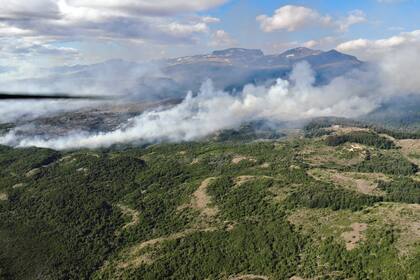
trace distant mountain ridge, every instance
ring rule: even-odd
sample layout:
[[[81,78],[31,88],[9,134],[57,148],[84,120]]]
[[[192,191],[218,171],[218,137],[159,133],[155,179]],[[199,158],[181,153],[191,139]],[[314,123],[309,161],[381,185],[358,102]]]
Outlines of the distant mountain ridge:
[[[214,51],[210,54],[183,57],[166,60],[170,66],[182,64],[207,63],[212,64],[220,64],[242,66],[246,66],[251,68],[260,67],[269,67],[292,66],[299,61],[306,60],[315,67],[320,66],[319,64],[340,63],[351,65],[359,65],[363,63],[356,58],[356,57],[341,53],[335,50],[331,50],[326,52],[318,50],[314,50],[302,47],[291,49],[279,54],[275,54],[265,55],[261,50],[257,49],[232,48]]]
[[[0,87],[11,89],[15,91],[27,91],[34,88],[40,91],[51,91],[102,95],[107,94],[124,96],[138,100],[158,100],[170,98],[182,98],[189,91],[197,92],[202,84],[208,79],[212,80],[217,88],[229,91],[240,90],[247,84],[271,84],[278,78],[288,79],[294,65],[302,61],[307,61],[315,71],[317,84],[325,84],[331,80],[363,65],[356,57],[344,54],[334,50],[328,51],[314,50],[300,47],[277,54],[266,55],[258,49],[233,48],[214,51],[208,54],[189,56],[144,63],[115,59],[88,65],[63,66],[44,70],[46,77],[16,81],[9,84],[2,84]]]
[[[211,78],[217,87],[228,90],[239,89],[248,83],[263,84],[278,78],[282,78],[287,79],[294,65],[302,61],[307,61],[315,71],[318,84],[323,84],[356,68],[361,67],[364,63],[353,56],[341,53],[335,50],[327,51],[313,50],[308,48],[300,47],[277,54],[265,55],[261,50],[255,49],[232,48],[228,49],[215,51],[210,54],[190,56],[171,59],[166,61],[166,65],[163,69],[164,73],[171,77],[180,84],[184,85],[193,90],[197,90],[202,82],[206,79]]]

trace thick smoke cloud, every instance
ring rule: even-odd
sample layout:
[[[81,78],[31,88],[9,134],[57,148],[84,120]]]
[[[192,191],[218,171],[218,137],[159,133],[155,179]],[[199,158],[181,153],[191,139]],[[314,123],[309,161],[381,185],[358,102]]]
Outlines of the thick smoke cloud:
[[[120,60],[110,60],[105,62],[91,65],[80,65],[60,67],[45,69],[36,69],[36,73],[29,73],[37,78],[0,79],[0,92],[53,94],[58,93],[71,95],[111,97],[112,101],[73,100],[61,101],[4,101],[0,102],[0,123],[24,121],[65,112],[77,111],[83,108],[87,109],[118,103],[123,104],[130,101],[149,101],[167,98],[179,97],[180,92],[174,82],[168,79],[166,75],[161,72],[161,64],[157,62],[149,62],[139,63]]]
[[[356,70],[333,80],[327,85],[315,86],[315,74],[308,63],[304,62],[295,65],[288,81],[279,79],[271,86],[246,85],[240,93],[234,94],[216,89],[210,81],[204,83],[197,94],[189,93],[181,103],[170,108],[151,110],[131,119],[114,131],[97,133],[79,132],[73,132],[59,138],[37,137],[23,137],[17,130],[11,131],[0,138],[0,143],[19,147],[34,146],[58,149],[68,149],[84,147],[91,148],[106,147],[119,143],[136,143],[170,141],[186,141],[199,139],[223,129],[237,128],[244,123],[256,120],[267,120],[275,122],[299,120],[322,116],[355,117],[364,115],[376,109],[384,102],[397,96],[420,93],[420,86],[415,65],[419,55],[416,51],[408,48],[395,53],[391,53],[378,64],[369,66],[361,70]]]
[[[150,111],[131,119],[117,130],[105,133],[90,134],[82,132],[72,134],[57,139],[33,138],[21,138],[12,131],[0,139],[1,143],[20,147],[29,146],[47,147],[57,149],[68,149],[82,147],[92,148],[105,147],[118,143],[173,141],[187,141],[201,138],[219,130],[237,127],[243,123],[254,120],[270,120],[275,121],[294,120],[322,116],[337,116],[352,117],[368,113],[377,107],[380,101],[377,91],[373,91],[375,84],[368,81],[370,77],[366,76],[362,77],[360,72],[356,72],[346,77],[342,77],[334,80],[328,85],[319,87],[314,86],[315,80],[313,71],[305,61],[295,66],[289,81],[278,79],[274,85],[268,87],[262,86],[247,85],[240,94],[234,95],[215,89],[210,81],[206,82],[195,97],[190,92],[183,102],[169,109]],[[361,81],[363,85],[357,86]]]
[[[71,111],[73,111],[90,106],[100,104],[97,102],[75,101],[2,101],[0,104],[0,113],[1,111],[0,123],[5,123],[19,121],[29,120],[44,116],[56,114]]]

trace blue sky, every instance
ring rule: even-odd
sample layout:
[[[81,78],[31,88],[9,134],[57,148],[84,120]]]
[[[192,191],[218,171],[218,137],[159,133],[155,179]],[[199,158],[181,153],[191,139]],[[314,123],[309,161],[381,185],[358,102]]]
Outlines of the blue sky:
[[[356,55],[366,55],[363,50],[367,48],[379,51],[384,48],[398,47],[403,44],[419,43],[420,35],[415,31],[420,29],[420,0],[314,0],[284,1],[262,0],[172,0],[161,1],[149,0],[5,0],[5,5],[0,6],[0,66],[4,69],[18,69],[0,72],[0,78],[11,74],[34,73],[35,69],[55,66],[93,63],[118,58],[129,60],[146,60],[206,53],[212,50],[233,47],[258,48],[267,53],[277,53],[293,47],[303,46],[325,50],[334,48]]]
[[[393,1],[389,3],[381,3],[375,0],[356,0],[348,1],[326,0],[296,1],[277,1],[263,0],[259,1],[249,0],[237,0],[229,3],[212,11],[211,15],[223,19],[220,24],[221,28],[228,30],[233,34],[237,34],[244,46],[253,45],[260,45],[268,41],[271,43],[278,41],[295,41],[304,42],[310,40],[316,40],[328,35],[337,36],[339,35],[346,39],[364,38],[369,39],[379,39],[389,37],[404,31],[411,31],[419,28],[420,24],[420,1]],[[266,14],[271,15],[276,9],[286,5],[293,5],[309,7],[316,10],[321,14],[326,14],[336,17],[345,17],[349,11],[360,10],[366,14],[367,21],[363,24],[353,26],[349,31],[344,34],[338,34],[321,28],[301,31],[297,32],[275,32],[275,34],[268,34],[261,33],[257,25],[255,25],[255,18],[260,14]],[[250,35],[260,38],[257,43]],[[247,30],[241,30],[241,26],[245,26]]]

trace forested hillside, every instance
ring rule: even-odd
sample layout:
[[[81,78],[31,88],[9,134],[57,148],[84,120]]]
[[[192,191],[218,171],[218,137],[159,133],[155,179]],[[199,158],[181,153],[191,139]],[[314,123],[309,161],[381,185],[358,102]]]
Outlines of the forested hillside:
[[[162,144],[143,147],[122,147],[103,150],[83,150],[63,152],[36,148],[22,149],[0,147],[0,279],[334,279],[420,279],[420,179],[418,171],[420,148],[418,140],[399,140],[367,128],[353,128],[313,124],[305,130],[308,137],[264,134],[268,141],[244,141],[251,134],[247,128],[239,132],[227,131],[210,141],[178,144]]]

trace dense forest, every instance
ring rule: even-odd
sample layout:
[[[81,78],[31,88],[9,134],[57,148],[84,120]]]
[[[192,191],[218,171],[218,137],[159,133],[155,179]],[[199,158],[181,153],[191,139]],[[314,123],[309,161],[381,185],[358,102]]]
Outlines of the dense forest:
[[[396,143],[372,131],[360,133],[344,134],[337,139],[323,138],[323,133],[314,133],[308,138],[295,137],[281,138],[283,134],[263,134],[270,141],[243,141],[250,135],[255,135],[248,126],[239,132],[229,131],[219,134],[219,138],[207,141],[134,147],[129,146],[98,150],[58,151],[34,148],[17,149],[0,146],[0,279],[291,279],[397,279],[420,279],[420,237],[415,226],[420,219],[420,187],[417,167],[409,156],[403,153]],[[314,167],[332,176],[323,178],[312,175]],[[361,149],[348,151],[350,143],[358,143]],[[307,131],[316,131],[323,127],[314,126]],[[413,157],[420,151],[412,151]]]

